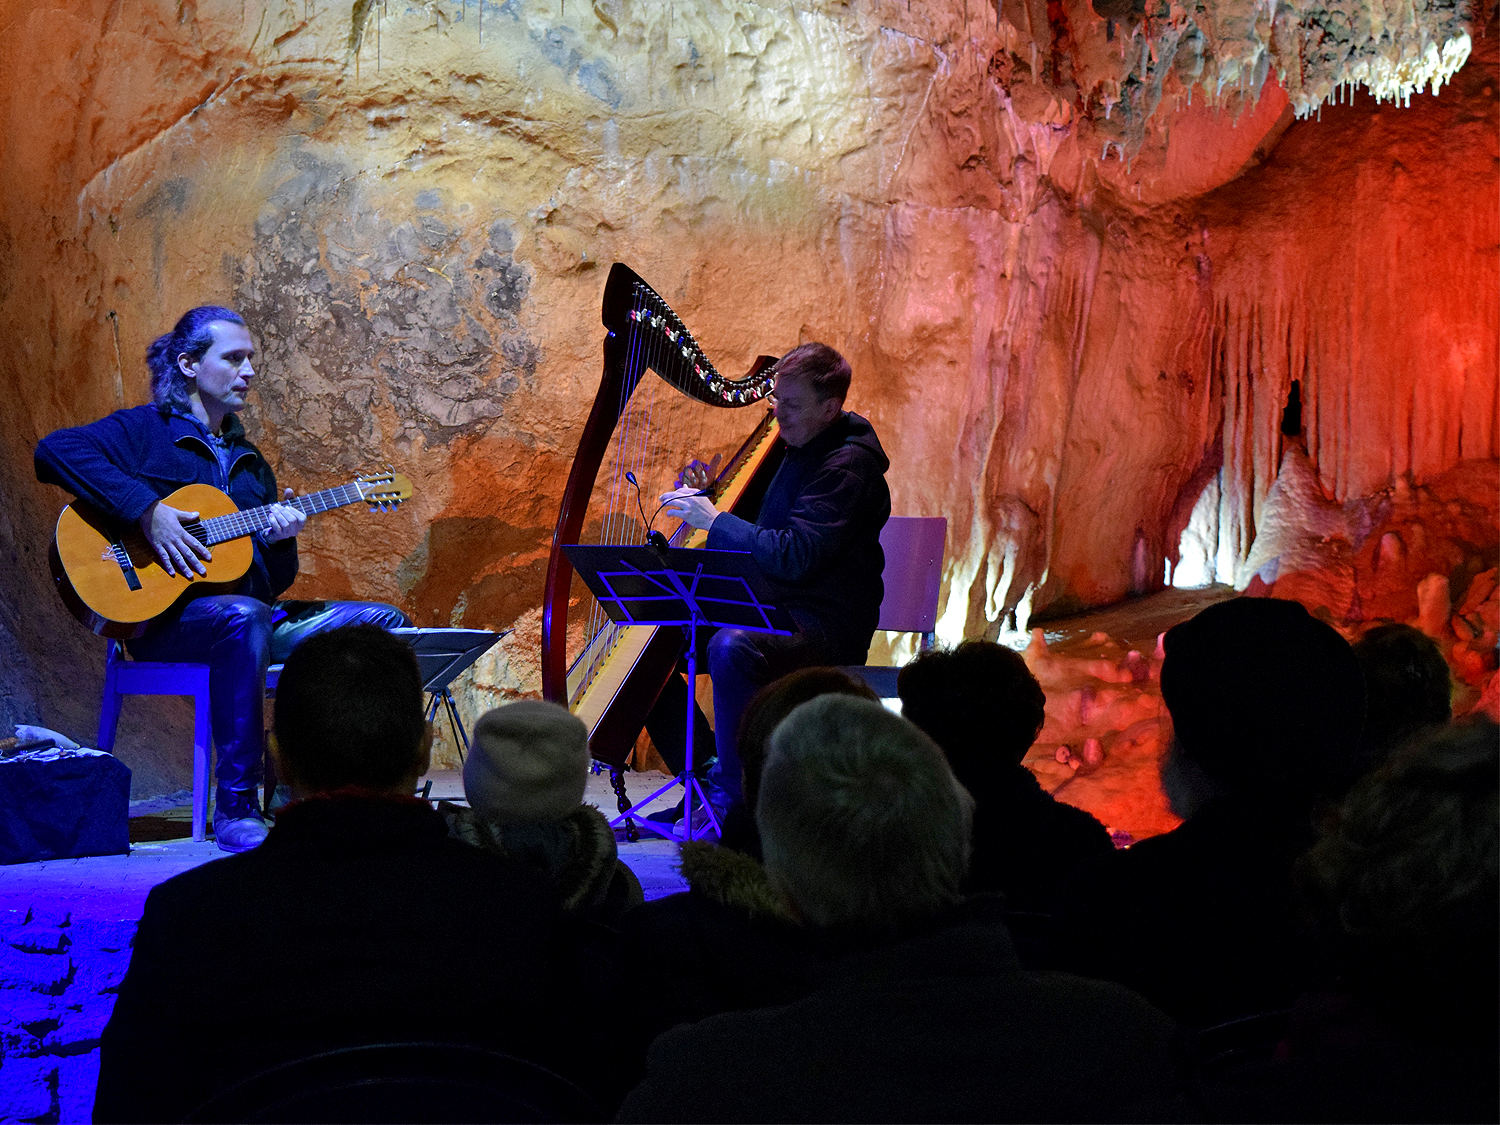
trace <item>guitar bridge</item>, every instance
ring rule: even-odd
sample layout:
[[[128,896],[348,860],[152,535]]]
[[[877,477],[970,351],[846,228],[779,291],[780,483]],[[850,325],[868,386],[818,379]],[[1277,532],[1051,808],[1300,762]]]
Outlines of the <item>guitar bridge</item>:
[[[133,591],[138,591],[142,589],[142,584],[130,557],[122,542],[118,540],[112,543],[104,555],[105,560],[112,558],[120,566],[129,589]]]

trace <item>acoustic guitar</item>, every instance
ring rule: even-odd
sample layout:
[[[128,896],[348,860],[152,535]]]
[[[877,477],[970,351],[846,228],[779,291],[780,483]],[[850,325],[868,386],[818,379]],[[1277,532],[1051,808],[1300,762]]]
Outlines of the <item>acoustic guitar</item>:
[[[48,557],[61,599],[78,620],[99,635],[126,640],[142,636],[153,619],[184,598],[231,592],[253,562],[253,545],[248,537],[270,527],[270,506],[239,510],[229,495],[207,484],[188,484],[161,500],[175,509],[199,512],[199,519],[183,525],[191,535],[214,550],[212,560],[202,560],[207,574],[167,574],[138,526],[124,528],[82,500],[62,510]],[[297,497],[284,503],[309,515],[357,503],[368,503],[372,511],[393,509],[413,494],[411,482],[401,474],[389,472],[363,475],[350,483]]]

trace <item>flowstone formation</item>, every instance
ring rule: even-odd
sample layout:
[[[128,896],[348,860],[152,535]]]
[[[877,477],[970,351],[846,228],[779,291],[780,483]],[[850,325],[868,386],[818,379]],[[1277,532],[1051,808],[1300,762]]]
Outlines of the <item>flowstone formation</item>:
[[[872,418],[891,456],[895,511],[949,517],[940,636],[1026,637],[1031,613],[1102,605],[1183,576],[1183,559],[1227,583],[1252,550],[1285,444],[1279,427],[1295,380],[1305,405],[1302,438],[1319,484],[1338,504],[1496,457],[1495,58],[1495,38],[1454,7],[1475,48],[1449,84],[1400,108],[1362,96],[1297,121],[1317,89],[1240,48],[1295,10],[1195,5],[1169,66],[1186,75],[1201,32],[1204,70],[1182,91],[1168,82],[1135,143],[1129,80],[1167,68],[1160,11],[1107,20],[1081,0],[950,3],[555,0],[60,2],[0,1],[5,214],[0,215],[0,386],[12,408],[0,437],[0,548],[11,562],[0,603],[0,719],[39,722],[91,740],[103,645],[68,618],[50,591],[43,554],[62,496],[33,482],[30,453],[39,436],[145,399],[144,347],[188,306],[235,304],[252,320],[262,355],[246,423],[287,485],[311,490],[388,463],[414,480],[417,495],[396,514],[327,513],[308,526],[294,598],[365,596],[398,602],[419,622],[513,630],[460,686],[465,714],[536,690],[541,584],[562,485],[599,377],[599,300],[609,263],[626,261],[665,296],[724,371],[816,338],[845,351],[857,372],[850,406]],[[165,702],[130,701],[118,745],[142,793],[185,786],[188,728]],[[751,426],[676,410],[669,421],[685,440],[721,444]]]

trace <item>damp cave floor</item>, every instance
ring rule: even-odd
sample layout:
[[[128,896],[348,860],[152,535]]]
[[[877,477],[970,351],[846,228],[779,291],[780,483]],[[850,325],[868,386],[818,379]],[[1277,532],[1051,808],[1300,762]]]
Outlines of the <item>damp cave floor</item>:
[[[211,837],[203,842],[192,841],[190,793],[184,792],[131,803],[131,849],[129,854],[54,860],[0,867],[0,926],[7,920],[18,922],[38,908],[50,915],[67,914],[76,920],[138,920],[149,890],[170,877],[224,855]],[[648,901],[687,888],[677,870],[678,842],[642,831],[638,842],[629,842],[617,831],[620,856],[640,880]],[[616,804],[607,771],[589,776],[585,800],[612,818]],[[462,801],[462,778],[458,770],[434,771],[423,779],[434,783],[429,798]],[[638,800],[669,780],[658,773],[625,773],[629,797]],[[672,792],[650,805],[651,809],[669,807],[678,797]]]

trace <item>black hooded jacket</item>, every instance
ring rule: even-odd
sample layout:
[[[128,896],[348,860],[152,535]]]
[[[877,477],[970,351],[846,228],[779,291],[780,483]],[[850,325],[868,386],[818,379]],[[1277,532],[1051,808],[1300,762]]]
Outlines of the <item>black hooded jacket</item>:
[[[870,423],[858,414],[844,412],[806,446],[791,448],[770,484],[754,524],[726,512],[715,518],[707,542],[708,549],[750,551],[781,602],[807,631],[819,633],[832,644],[836,661],[862,665],[878,620],[883,591],[884,555],[878,537],[890,514],[890,497],[884,474],[890,464]]]

